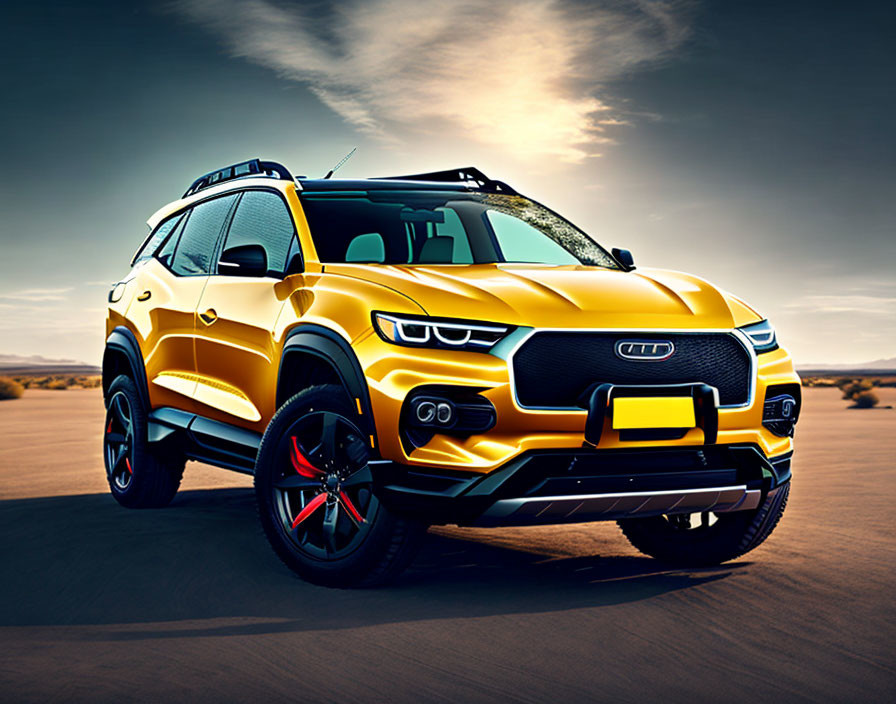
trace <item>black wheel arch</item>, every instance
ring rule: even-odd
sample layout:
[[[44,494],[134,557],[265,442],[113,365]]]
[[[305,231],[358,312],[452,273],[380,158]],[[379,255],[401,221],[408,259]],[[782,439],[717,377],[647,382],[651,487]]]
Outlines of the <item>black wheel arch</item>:
[[[304,388],[321,383],[340,383],[351,398],[359,400],[361,413],[360,419],[367,433],[375,438],[376,432],[367,382],[356,355],[347,341],[333,330],[316,324],[301,324],[287,333],[283,348],[278,375],[276,402],[278,408],[293,395]],[[302,372],[310,372],[303,376]]]
[[[103,357],[102,370],[102,387],[105,399],[110,386],[116,377],[122,374],[127,374],[134,382],[144,409],[150,409],[148,386],[144,363],[138,342],[133,332],[126,328],[119,326],[114,329],[107,339]]]

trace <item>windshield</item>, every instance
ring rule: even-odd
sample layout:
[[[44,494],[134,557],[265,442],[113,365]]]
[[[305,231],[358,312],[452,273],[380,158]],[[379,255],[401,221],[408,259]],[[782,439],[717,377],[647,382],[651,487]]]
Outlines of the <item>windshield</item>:
[[[617,269],[618,265],[610,255],[578,228],[545,207],[523,197],[455,191],[423,191],[374,190],[365,192],[305,192],[300,196],[320,261],[324,263],[457,264],[507,262],[534,263],[554,265],[584,264]]]

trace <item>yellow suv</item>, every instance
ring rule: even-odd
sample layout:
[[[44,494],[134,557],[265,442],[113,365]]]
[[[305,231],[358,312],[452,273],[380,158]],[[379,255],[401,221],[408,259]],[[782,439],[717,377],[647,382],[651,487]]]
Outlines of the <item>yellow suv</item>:
[[[149,219],[150,233],[132,261],[131,271],[110,290],[102,384],[105,398],[104,455],[110,490],[122,506],[165,506],[176,493],[187,459],[253,474],[262,526],[277,554],[301,576],[316,583],[346,586],[382,583],[407,565],[428,523],[497,526],[616,520],[632,544],[647,555],[678,564],[714,564],[737,557],[762,543],[780,519],[789,490],[793,430],[800,410],[800,382],[771,325],[744,302],[694,276],[671,271],[636,269],[628,250],[606,250],[560,215],[473,168],[368,180],[294,178],[282,165],[255,159],[210,172]]]

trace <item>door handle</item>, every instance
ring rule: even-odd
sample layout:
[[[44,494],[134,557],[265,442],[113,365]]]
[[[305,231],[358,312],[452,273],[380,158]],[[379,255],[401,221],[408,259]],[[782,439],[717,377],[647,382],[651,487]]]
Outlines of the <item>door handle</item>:
[[[148,300],[151,296],[151,291],[149,290],[145,290],[145,291],[141,293],[137,296],[137,300],[142,302]]]
[[[217,312],[213,309],[209,309],[203,313],[198,314],[200,318],[207,326],[213,324],[217,319]]]

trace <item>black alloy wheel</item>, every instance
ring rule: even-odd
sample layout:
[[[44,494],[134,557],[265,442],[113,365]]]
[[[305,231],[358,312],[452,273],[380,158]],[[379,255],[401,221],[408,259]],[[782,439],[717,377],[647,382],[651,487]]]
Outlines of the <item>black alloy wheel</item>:
[[[336,587],[367,587],[381,585],[393,580],[410,563],[425,534],[426,524],[402,514],[381,502],[377,496],[376,465],[370,464],[371,436],[361,430],[365,421],[358,412],[357,405],[341,385],[320,385],[304,389],[285,402],[273,417],[262,439],[255,465],[255,487],[261,525],[273,549],[285,564],[303,579],[318,584]]]
[[[104,459],[109,482],[122,492],[127,490],[133,478],[133,461],[134,429],[133,412],[129,400],[123,391],[118,391],[111,397],[106,414],[104,440]]]
[[[368,452],[361,431],[347,418],[331,411],[317,411],[304,416],[293,423],[281,438],[279,450],[279,475],[274,482],[274,498],[282,526],[298,549],[314,558],[329,560],[341,558],[352,552],[362,543],[380,505],[373,493],[371,472],[367,464]]]

